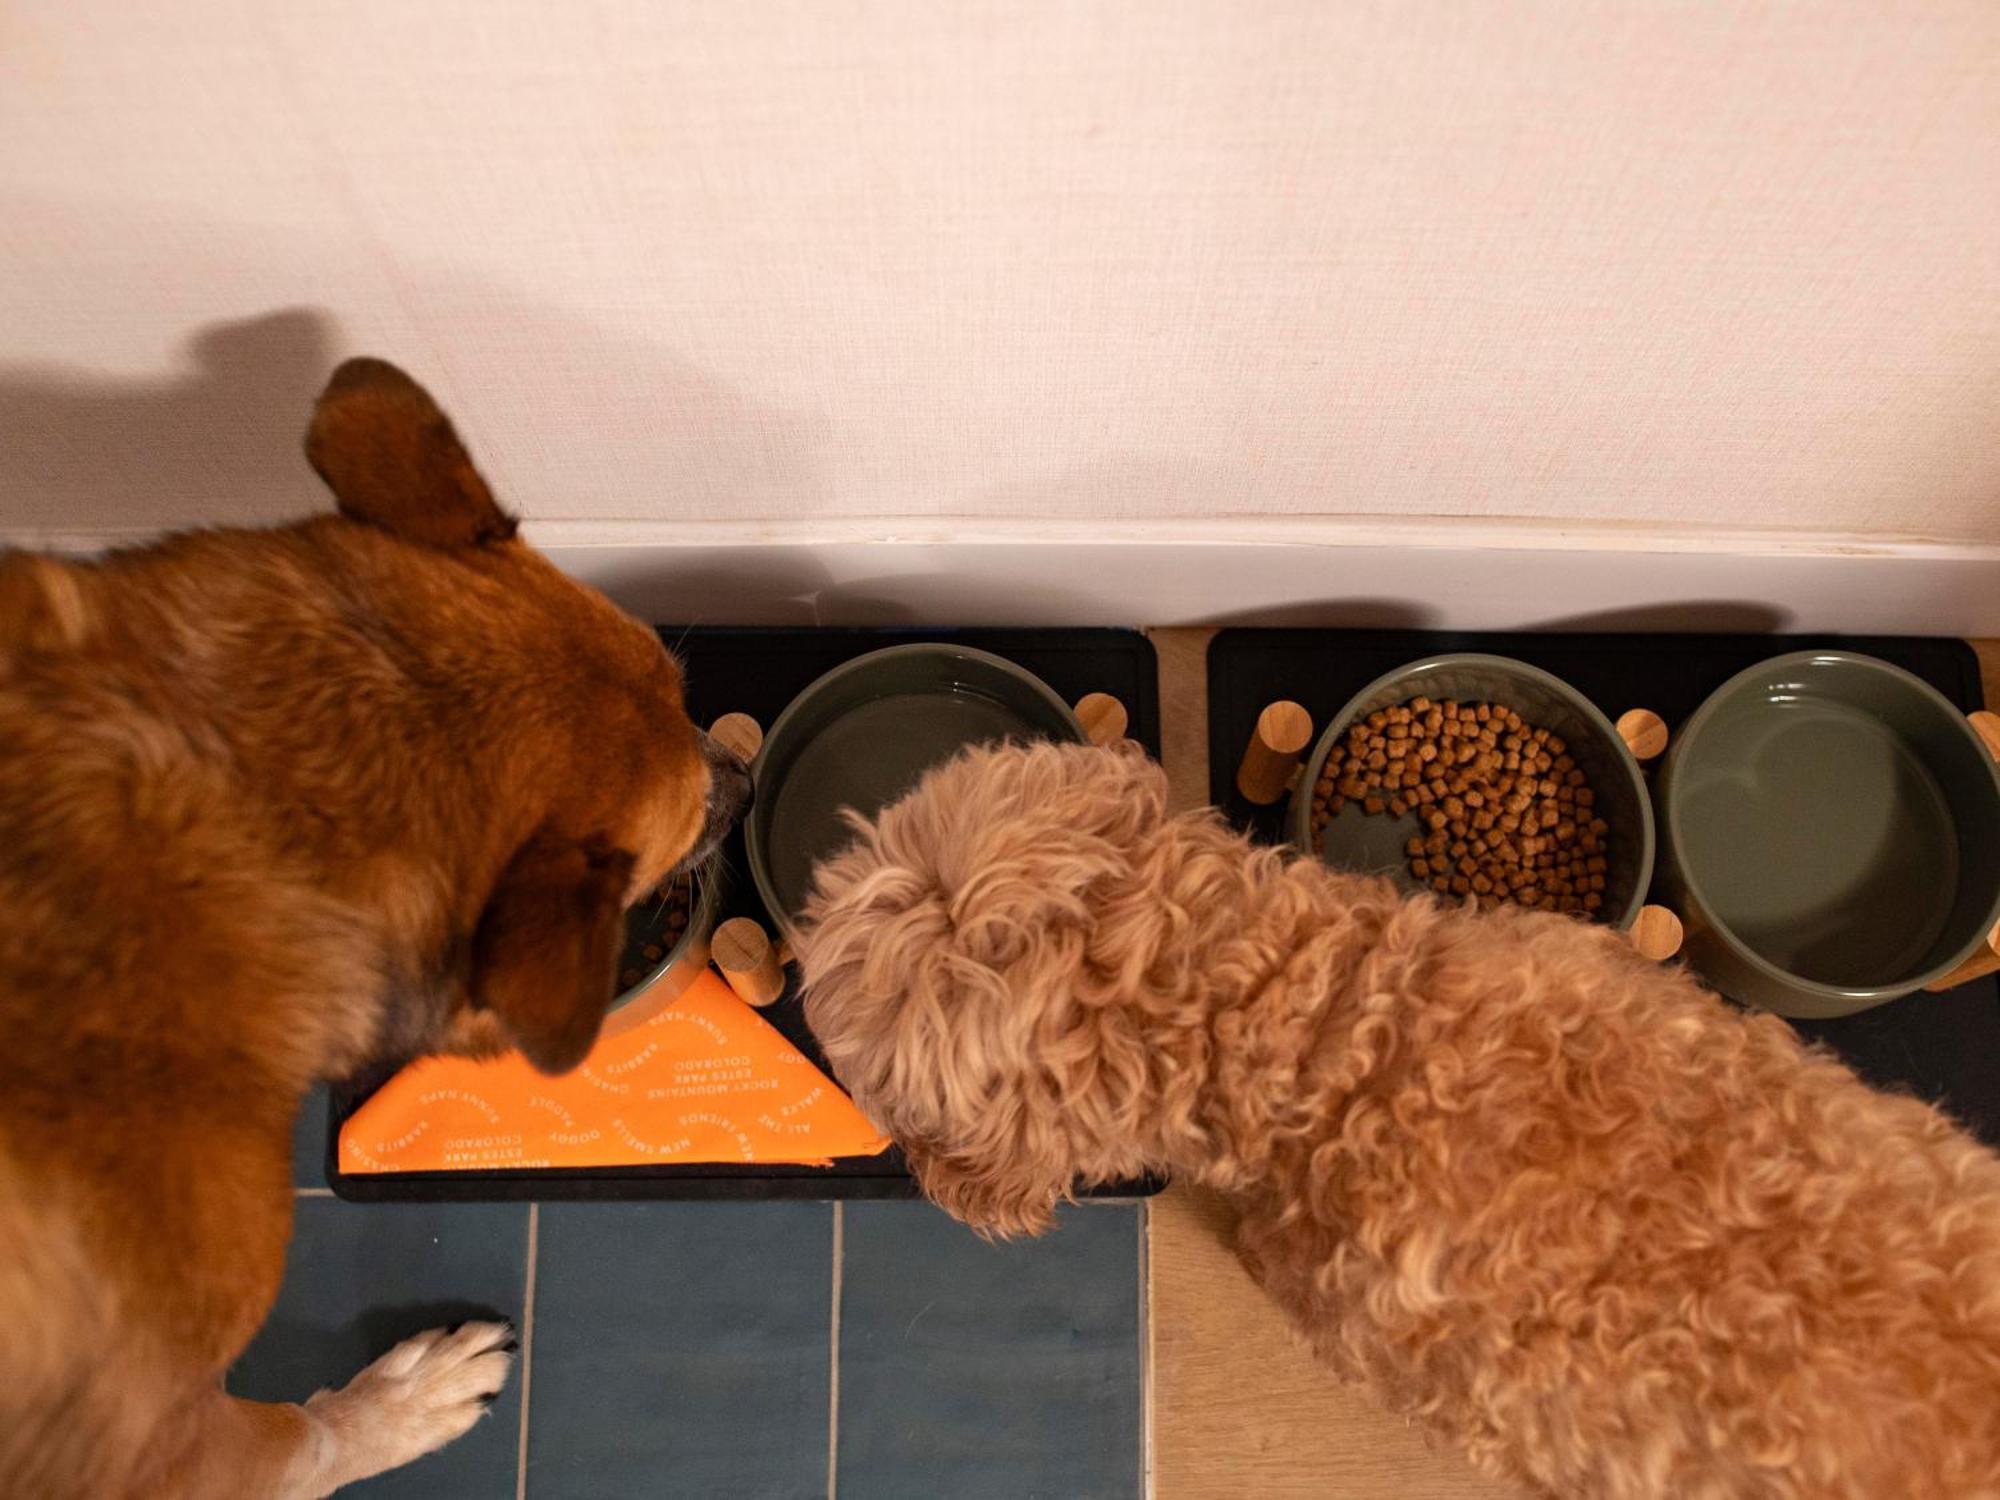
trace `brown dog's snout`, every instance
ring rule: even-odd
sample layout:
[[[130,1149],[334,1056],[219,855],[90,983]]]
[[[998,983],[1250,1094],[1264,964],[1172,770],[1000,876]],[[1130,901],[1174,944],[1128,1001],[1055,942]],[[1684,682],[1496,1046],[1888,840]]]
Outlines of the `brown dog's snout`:
[[[709,799],[710,817],[725,829],[734,826],[749,809],[754,799],[754,785],[749,766],[732,750],[704,734],[703,749],[711,770],[711,786]]]
[[[701,752],[710,772],[710,783],[702,831],[695,846],[681,863],[683,869],[699,864],[710,856],[749,809],[754,797],[754,786],[749,767],[737,754],[703,732],[700,736]]]

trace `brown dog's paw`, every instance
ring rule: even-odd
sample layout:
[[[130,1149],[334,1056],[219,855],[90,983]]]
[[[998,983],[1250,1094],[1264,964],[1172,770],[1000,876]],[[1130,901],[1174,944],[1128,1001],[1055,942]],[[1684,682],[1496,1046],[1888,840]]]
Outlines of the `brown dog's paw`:
[[[505,1385],[516,1342],[513,1328],[505,1322],[469,1322],[452,1329],[432,1329],[399,1343],[337,1391],[321,1391],[305,1403],[307,1414],[321,1423],[330,1442],[327,1467],[338,1486],[411,1462],[461,1436],[479,1420]]]

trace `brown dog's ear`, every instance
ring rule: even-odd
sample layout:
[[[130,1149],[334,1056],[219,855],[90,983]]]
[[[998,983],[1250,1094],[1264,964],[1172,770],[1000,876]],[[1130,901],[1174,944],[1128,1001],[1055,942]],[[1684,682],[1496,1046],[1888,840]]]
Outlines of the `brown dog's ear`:
[[[517,850],[492,891],[473,938],[470,992],[473,1003],[496,1014],[530,1062],[545,1073],[562,1073],[576,1066],[591,1049],[614,992],[616,965],[623,938],[623,898],[635,860],[627,851],[538,834]]]
[[[423,388],[396,367],[376,358],[346,360],[335,372],[317,403],[305,443],[308,460],[332,490],[342,514],[410,541],[439,548],[469,547],[511,539],[518,523],[497,504],[446,417]]]

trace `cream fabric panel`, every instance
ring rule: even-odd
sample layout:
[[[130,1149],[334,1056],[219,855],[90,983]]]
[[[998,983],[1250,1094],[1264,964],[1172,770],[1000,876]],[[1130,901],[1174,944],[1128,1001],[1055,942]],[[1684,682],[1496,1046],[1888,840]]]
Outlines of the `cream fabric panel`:
[[[1868,0],[1783,4],[1424,0],[1002,5],[510,0],[6,0],[0,7],[0,525],[86,527],[255,517],[317,502],[296,450],[306,400],[334,356],[367,349],[403,360],[446,396],[501,490],[535,518],[800,520],[822,516],[1161,519],[1362,514],[1786,528],[2000,542],[2000,7],[1991,0]]]

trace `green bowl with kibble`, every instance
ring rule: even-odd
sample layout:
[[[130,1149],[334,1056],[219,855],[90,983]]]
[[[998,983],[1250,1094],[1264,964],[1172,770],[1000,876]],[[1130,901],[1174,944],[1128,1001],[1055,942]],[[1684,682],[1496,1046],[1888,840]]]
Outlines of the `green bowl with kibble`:
[[[613,1013],[644,996],[663,1001],[675,998],[708,965],[708,944],[723,893],[724,877],[721,861],[713,858],[700,868],[675,872],[656,889],[638,901],[627,911]]]
[[[1382,676],[1358,692],[1325,727],[1308,758],[1287,810],[1286,833],[1292,845],[1343,871],[1387,876],[1409,891],[1432,891],[1444,899],[1513,904],[1583,916],[1624,932],[1641,911],[1652,875],[1656,842],[1652,809],[1641,768],[1609,719],[1569,683],[1527,663],[1493,655],[1454,653],[1424,658]]]

